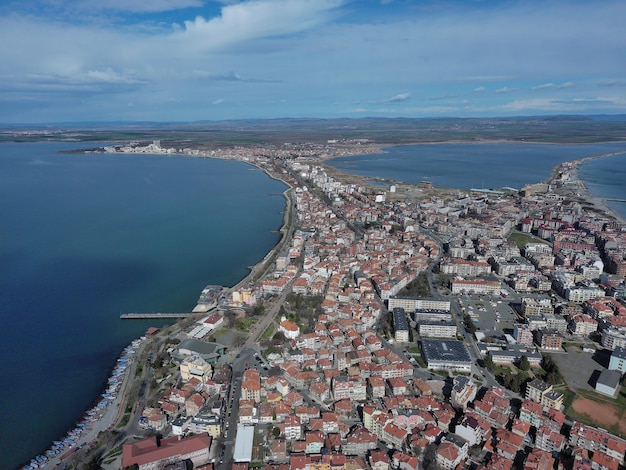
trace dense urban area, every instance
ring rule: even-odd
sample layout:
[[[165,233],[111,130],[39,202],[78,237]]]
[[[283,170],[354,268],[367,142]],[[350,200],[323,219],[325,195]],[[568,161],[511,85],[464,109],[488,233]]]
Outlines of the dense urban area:
[[[626,449],[626,281],[626,225],[600,201],[593,200],[575,175],[579,160],[557,166],[548,181],[513,190],[445,190],[425,181],[415,186],[395,181],[374,185],[323,165],[327,157],[381,151],[364,140],[333,140],[325,144],[286,144],[268,148],[240,147],[224,149],[164,148],[159,141],[104,147],[97,152],[158,153],[234,159],[250,163],[289,185],[281,242],[235,287],[206,286],[193,312],[170,327],[152,328],[125,351],[102,399],[66,440],[57,441],[44,457],[30,465],[76,468],[182,469],[193,468],[298,470],[417,469],[624,469]]]

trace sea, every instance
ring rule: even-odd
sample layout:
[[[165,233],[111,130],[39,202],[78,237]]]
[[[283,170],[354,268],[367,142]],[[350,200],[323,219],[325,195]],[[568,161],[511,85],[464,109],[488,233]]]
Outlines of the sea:
[[[13,469],[48,448],[52,442],[66,433],[99,396],[121,350],[156,321],[119,320],[120,314],[130,312],[184,312],[192,309],[203,287],[208,284],[234,286],[278,241],[286,186],[250,165],[237,161],[142,154],[64,154],[57,151],[97,146],[89,142],[0,143],[0,295],[1,413],[4,431],[0,444],[0,469]],[[418,145],[385,148],[384,154],[338,158],[327,162],[340,170],[366,176],[413,183],[428,180],[436,186],[462,189],[516,187],[548,179],[552,168],[562,161],[626,150],[626,143],[575,145],[503,143]],[[626,199],[626,154],[594,160],[581,166],[579,174],[595,196]],[[610,204],[626,218],[626,204]]]
[[[620,154],[590,161],[580,166],[578,174],[593,195],[602,198],[626,199],[626,142],[583,144],[549,144],[498,142],[494,143],[443,143],[410,145],[384,148],[382,153],[342,157],[326,160],[327,164],[339,170],[369,178],[375,186],[390,186],[380,179],[416,184],[422,181],[431,181],[435,187],[469,190],[473,188],[482,189],[521,188],[525,185],[540,182],[549,178],[552,169],[561,162],[599,155]],[[622,202],[608,201],[609,206],[626,220],[626,204]]]
[[[14,469],[44,450],[68,432],[100,395],[122,349],[152,326],[164,326],[164,321],[119,320],[120,314],[131,312],[190,312],[206,284],[234,286],[277,244],[286,202],[282,194],[287,186],[244,162],[176,156],[131,154],[64,154],[57,151],[98,146],[92,143],[0,143],[0,345],[0,413],[3,431],[0,441],[0,469]]]

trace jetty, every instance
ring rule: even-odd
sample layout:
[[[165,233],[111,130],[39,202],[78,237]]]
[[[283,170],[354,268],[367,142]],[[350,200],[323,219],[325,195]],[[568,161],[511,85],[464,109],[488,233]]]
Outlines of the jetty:
[[[181,318],[185,318],[191,315],[191,313],[126,313],[120,315],[120,319],[158,319]]]

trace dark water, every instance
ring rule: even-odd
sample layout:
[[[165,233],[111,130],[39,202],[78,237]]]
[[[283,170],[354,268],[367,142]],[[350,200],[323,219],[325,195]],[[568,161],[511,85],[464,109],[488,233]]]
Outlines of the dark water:
[[[345,172],[366,176],[378,177],[415,184],[425,180],[432,182],[436,187],[465,189],[476,188],[485,188],[496,189],[504,187],[512,187],[518,189],[527,184],[536,183],[547,179],[553,167],[562,162],[589,156],[603,154],[626,149],[626,143],[583,144],[575,145],[507,143],[490,143],[486,144],[427,144],[403,146],[387,148],[383,154],[336,158],[326,162],[330,165]]]
[[[277,243],[285,200],[279,195],[286,187],[245,163],[208,159],[139,155],[57,155],[56,150],[82,147],[66,143],[0,144],[0,328],[1,389],[0,412],[3,422],[3,435],[0,441],[0,468],[13,468],[34,456],[67,432],[103,389],[109,372],[122,348],[152,325],[153,321],[121,321],[119,315],[125,312],[189,312],[205,284],[234,285]]]

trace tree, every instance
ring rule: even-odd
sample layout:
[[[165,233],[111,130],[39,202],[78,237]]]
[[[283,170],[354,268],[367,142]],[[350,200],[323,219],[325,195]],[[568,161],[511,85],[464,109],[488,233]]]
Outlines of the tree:
[[[519,366],[519,368],[523,371],[529,371],[531,367],[530,364],[530,363],[526,355],[522,355],[520,359]]]

